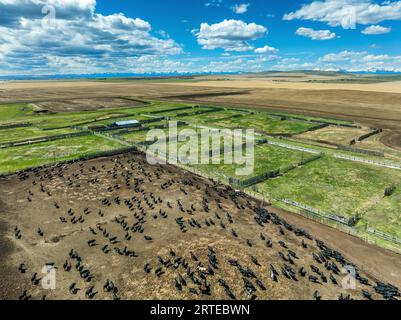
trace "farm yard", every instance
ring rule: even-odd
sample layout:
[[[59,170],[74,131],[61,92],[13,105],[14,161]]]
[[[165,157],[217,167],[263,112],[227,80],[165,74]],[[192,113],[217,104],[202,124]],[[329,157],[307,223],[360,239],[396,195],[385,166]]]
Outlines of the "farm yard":
[[[175,243],[173,250],[190,262],[192,254],[208,260],[207,239],[212,239],[218,261],[237,260],[249,269],[257,268],[258,289],[257,296],[261,298],[312,298],[317,293],[331,299],[346,295],[335,287],[329,271],[324,279],[307,269],[314,262],[312,253],[326,247],[306,237],[303,241],[293,234],[295,228],[282,221],[281,228],[267,222],[255,224],[254,216],[264,219],[255,199],[240,191],[256,193],[275,206],[267,208],[271,222],[280,221],[280,210],[289,208],[278,200],[294,201],[322,212],[349,218],[358,213],[355,229],[364,233],[368,226],[391,237],[400,238],[401,171],[338,158],[334,155],[356,156],[375,161],[399,161],[401,153],[394,149],[383,157],[314,145],[313,141],[323,140],[331,144],[350,145],[346,142],[371,131],[359,128],[352,122],[316,116],[229,107],[216,104],[199,104],[183,102],[118,98],[86,99],[62,100],[53,106],[49,101],[32,104],[0,104],[0,184],[5,187],[0,195],[0,206],[8,218],[17,212],[26,212],[14,221],[23,238],[6,236],[15,248],[20,245],[31,247],[26,257],[15,251],[12,256],[13,267],[51,248],[45,257],[54,261],[62,270],[66,257],[67,269],[82,253],[95,280],[92,290],[97,290],[97,297],[130,299],[144,296],[173,299],[210,297],[220,299],[253,297],[234,279],[239,276],[225,261],[220,271],[214,271],[220,279],[228,275],[224,286],[215,278],[207,276],[210,286],[210,295],[202,295],[203,286],[195,284],[181,291],[174,286],[180,277],[158,260],[157,255],[165,257],[170,254],[165,247],[166,243]],[[169,119],[179,122],[178,132],[187,129],[194,130],[201,146],[200,134],[202,130],[253,129],[258,132],[253,174],[237,177],[235,164],[193,164],[177,167],[167,164],[153,167],[146,163],[143,153],[122,151],[128,147],[137,147],[141,150],[150,143],[145,143],[150,129],[157,128],[168,134]],[[296,287],[291,267],[282,266],[282,251],[287,247],[299,257],[289,255],[308,271],[304,276],[296,274],[303,285]],[[68,290],[71,280],[66,270],[61,281],[67,292],[58,292],[48,298],[71,298],[92,296],[92,292]],[[40,298],[42,292],[14,270],[10,273],[22,279],[19,287],[5,295],[17,297],[25,287],[33,298]],[[104,293],[99,286],[109,280],[103,277],[105,270],[117,266],[116,272],[111,274],[114,283],[120,290],[118,295]],[[378,135],[357,143],[356,148],[371,150],[385,148]],[[352,298],[383,298],[362,284],[363,290],[352,292]],[[369,265],[375,277],[360,272],[371,283],[379,276],[373,262],[366,256],[355,262]],[[245,188],[237,183],[280,170],[276,177],[265,177]],[[282,267],[278,283],[261,275],[273,273],[268,261],[278,269]],[[379,239],[376,243],[397,252],[401,249],[392,242]],[[116,125],[116,121],[138,120],[138,127]],[[116,236],[116,244],[102,238],[105,233]],[[394,184],[395,190],[391,195],[385,196],[385,189]],[[123,154],[97,158],[107,151]],[[74,280],[77,286],[84,284],[78,273]],[[44,260],[29,266],[30,271],[36,270]],[[73,246],[77,251],[70,256],[64,256]],[[136,261],[129,271],[123,264]],[[342,236],[341,231],[336,230],[340,236],[332,238],[333,244]],[[180,149],[188,141],[179,141],[177,145]],[[34,217],[27,208],[33,204]],[[306,243],[306,253],[298,251]],[[128,223],[133,225],[133,231],[127,230]],[[44,231],[44,236],[36,233],[36,229]],[[272,251],[266,256],[266,244]],[[0,222],[10,227],[1,216]],[[239,267],[239,274],[248,269]],[[95,159],[82,161],[87,156]],[[9,200],[18,204],[11,207]],[[209,144],[209,151],[216,150]],[[174,230],[169,237],[167,230]]]

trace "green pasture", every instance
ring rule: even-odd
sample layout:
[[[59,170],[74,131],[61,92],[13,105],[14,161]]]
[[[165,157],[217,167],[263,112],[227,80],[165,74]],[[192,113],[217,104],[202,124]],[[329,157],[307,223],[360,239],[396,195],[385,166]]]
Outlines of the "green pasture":
[[[393,195],[386,197],[382,197],[379,202],[371,207],[365,212],[363,217],[365,222],[370,226],[377,230],[397,237],[401,240],[401,183],[397,185],[397,188]]]
[[[401,171],[378,167],[334,158],[326,156],[321,159],[310,163],[301,168],[293,170],[281,177],[258,184],[258,189],[270,195],[276,199],[286,199],[293,200],[313,208],[329,213],[345,216],[349,216],[358,212],[362,212],[378,200],[384,193],[385,188],[393,183],[399,182],[401,177]]]
[[[256,113],[252,114],[247,114],[241,117],[230,118],[226,119],[218,120],[212,124],[220,127],[233,128],[256,129],[254,131],[269,134],[295,134],[303,132],[317,125],[317,123],[308,122],[308,121],[297,120],[283,119],[279,117],[272,116],[262,113]]]
[[[224,164],[223,160],[218,164],[213,164],[197,165],[196,169],[203,171],[210,175],[225,178],[230,177],[241,180],[245,180],[250,178],[267,172],[279,170],[291,165],[299,163],[303,159],[312,155],[299,151],[291,150],[267,144],[263,144],[255,147],[254,158],[254,169],[252,173],[248,175],[236,175],[236,169],[245,167],[245,165],[229,164]],[[245,150],[243,150],[243,156],[245,160],[251,160],[251,157],[245,157]]]
[[[81,155],[116,149],[124,147],[119,143],[95,136],[91,135],[89,136],[77,137],[34,144],[8,148],[0,149],[0,174],[18,171],[26,168],[39,166],[57,161],[63,161],[77,158]]]
[[[58,135],[73,133],[79,132],[79,131],[72,129],[67,128],[63,129],[49,130],[43,130],[39,128],[35,127],[24,127],[22,128],[18,128],[4,129],[0,130],[0,143],[25,141],[31,139],[41,138]]]

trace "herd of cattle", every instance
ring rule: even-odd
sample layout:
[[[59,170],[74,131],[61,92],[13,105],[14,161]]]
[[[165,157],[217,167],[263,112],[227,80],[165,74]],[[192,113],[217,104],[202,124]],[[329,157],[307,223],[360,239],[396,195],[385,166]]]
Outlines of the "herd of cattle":
[[[401,296],[398,288],[375,279],[354,265],[341,254],[307,232],[289,223],[245,194],[169,165],[149,165],[141,153],[132,153],[83,162],[73,161],[50,167],[27,170],[2,179],[0,183],[7,188],[15,188],[19,192],[10,192],[2,201],[6,203],[10,231],[14,249],[6,259],[15,272],[14,277],[19,292],[9,298],[21,299],[281,299],[396,299]],[[41,271],[43,266],[55,270],[57,287],[50,290],[43,289],[43,280],[49,276]],[[14,200],[19,206],[7,205]]]

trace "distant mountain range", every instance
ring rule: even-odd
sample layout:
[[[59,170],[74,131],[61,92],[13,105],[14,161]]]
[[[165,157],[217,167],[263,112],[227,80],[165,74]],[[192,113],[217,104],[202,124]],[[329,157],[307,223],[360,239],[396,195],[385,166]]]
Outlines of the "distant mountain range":
[[[289,74],[294,73],[302,73],[318,75],[340,75],[349,74],[372,75],[401,75],[401,72],[393,72],[383,71],[367,72],[363,71],[359,72],[337,71],[323,71],[305,70],[283,71],[276,71],[272,70],[270,71],[245,73],[245,72],[207,73],[146,73],[142,74],[128,73],[120,73],[116,74],[112,73],[94,74],[70,74],[48,75],[8,75],[0,76],[0,80],[6,81],[17,80],[56,80],[89,79],[98,79],[121,78],[143,79],[148,78],[191,77],[206,75],[224,75],[247,74],[259,74],[259,75],[275,73],[285,73]]]

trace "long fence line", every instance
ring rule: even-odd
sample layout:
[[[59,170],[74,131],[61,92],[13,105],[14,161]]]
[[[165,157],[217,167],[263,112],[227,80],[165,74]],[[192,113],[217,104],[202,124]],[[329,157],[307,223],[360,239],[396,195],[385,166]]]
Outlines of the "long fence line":
[[[301,151],[314,154],[321,154],[321,152],[316,150],[311,149],[293,145],[277,142],[271,140],[267,140],[267,143],[271,145],[279,146],[280,147],[298,151]]]
[[[27,140],[23,140],[14,142],[8,142],[0,143],[0,149],[5,148],[15,147],[27,145],[40,143],[64,139],[69,138],[79,137],[88,135],[92,135],[93,133],[89,131],[82,131],[80,132],[75,132],[66,134],[56,135],[44,137],[35,138]]]
[[[385,240],[393,242],[400,244],[401,244],[401,239],[398,238],[394,236],[391,236],[385,233],[374,229],[368,226],[366,229],[367,232],[371,234],[379,237],[384,239]]]
[[[321,159],[323,155],[320,154],[315,156],[305,159],[295,164],[291,164],[285,167],[274,170],[271,170],[244,180],[237,179],[233,178],[229,178],[230,183],[244,188],[252,186],[267,180],[272,179],[285,174],[295,169],[303,166],[311,162]]]
[[[350,226],[350,219],[335,214],[329,213],[324,212],[319,210],[305,205],[292,200],[284,199],[280,200],[286,204],[296,207],[311,213],[315,215],[321,216],[328,219],[345,225]]]
[[[368,164],[377,166],[389,168],[394,169],[401,170],[401,164],[390,163],[386,162],[382,162],[368,159],[360,158],[352,156],[345,155],[339,154],[334,154],[333,156],[336,158],[341,159]]]
[[[337,145],[337,149],[341,150],[346,151],[357,153],[374,156],[383,158],[385,157],[385,153],[383,151],[367,150],[359,148],[355,148],[350,146]]]

